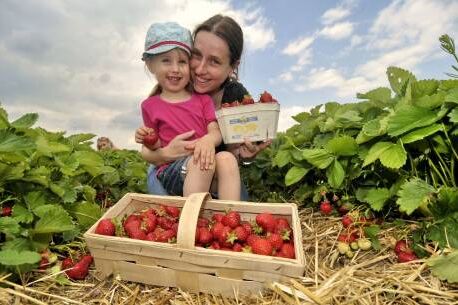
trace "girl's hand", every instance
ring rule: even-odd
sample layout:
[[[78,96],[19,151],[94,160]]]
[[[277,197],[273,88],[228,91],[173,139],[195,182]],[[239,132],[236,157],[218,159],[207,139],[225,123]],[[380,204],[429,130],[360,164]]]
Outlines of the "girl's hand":
[[[253,158],[261,151],[272,144],[272,141],[273,140],[269,139],[259,144],[254,143],[249,141],[250,140],[245,140],[245,142],[240,145],[239,150],[239,155],[241,159],[249,159]]]
[[[136,129],[135,134],[135,139],[136,143],[143,144],[144,137],[154,131],[154,129],[146,127],[147,126],[141,126],[140,128]]]
[[[213,140],[207,135],[197,140],[195,144],[193,158],[194,165],[200,162],[200,170],[207,170],[214,167],[215,159],[215,145]]]

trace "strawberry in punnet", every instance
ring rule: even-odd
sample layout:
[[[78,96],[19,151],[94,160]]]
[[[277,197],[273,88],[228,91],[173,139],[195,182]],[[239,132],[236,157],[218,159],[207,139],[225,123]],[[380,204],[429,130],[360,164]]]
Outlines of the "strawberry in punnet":
[[[283,243],[283,239],[279,234],[275,233],[268,233],[266,238],[272,245],[275,250],[279,250],[282,247]]]
[[[250,96],[252,95],[244,95],[243,99],[242,100],[241,104],[244,105],[254,104],[254,101],[252,97]]]
[[[227,214],[222,217],[222,221],[223,225],[228,226],[233,229],[240,225],[240,222],[241,218],[239,213],[235,211],[229,211]]]
[[[98,224],[95,230],[95,233],[98,234],[110,236],[114,236],[116,232],[116,228],[111,218],[106,218],[108,219],[102,219]]]
[[[224,216],[225,215],[220,213],[216,213],[212,215],[212,220],[217,223],[219,223],[217,222],[221,223]]]
[[[274,232],[280,235],[284,240],[288,240],[292,239],[292,230],[287,219],[283,217],[279,217],[281,218],[277,218],[276,223],[275,231]]]
[[[259,237],[253,241],[251,245],[252,251],[253,253],[261,255],[266,255],[271,256],[273,252],[274,249],[271,243],[266,239]]]
[[[293,259],[295,258],[295,252],[294,245],[293,245],[289,243],[284,243],[276,255],[280,257],[288,258]]]
[[[209,229],[206,227],[200,227],[198,228],[197,229],[198,233],[197,242],[202,245],[206,245],[211,243],[213,240],[213,236]]]
[[[174,225],[176,222],[175,220],[167,216],[161,216],[157,217],[157,225],[166,230],[171,229],[172,229]]]
[[[214,240],[211,244],[209,248],[216,250],[220,250],[221,248],[220,243],[219,245],[218,241]]]
[[[210,230],[212,234],[214,239],[218,240],[224,227],[224,226],[221,222],[217,222],[215,223],[214,223]]]
[[[224,226],[220,233],[221,234],[217,237],[218,239],[219,244],[220,242],[221,247],[229,248],[233,248],[232,247],[237,237],[236,236],[232,231],[232,229],[228,226]]]
[[[320,206],[320,210],[323,215],[328,215],[332,213],[333,209],[332,205],[331,204],[328,200],[325,200],[321,202]]]
[[[248,235],[252,234],[252,224],[251,226],[250,222],[246,221],[241,221],[240,224],[245,230],[246,231]]]
[[[262,226],[263,231],[267,233],[268,232],[274,232],[276,225],[276,220],[274,216],[270,213],[264,212],[266,213],[263,213],[256,215],[256,222],[261,228]]]
[[[232,246],[232,251],[237,252],[242,252],[243,248],[243,246],[239,243],[234,243],[233,248]]]
[[[210,221],[207,218],[203,217],[199,217],[197,223],[197,227],[209,227],[209,225]]]
[[[265,91],[261,94],[259,102],[260,101],[262,103],[275,103],[275,102],[272,96],[269,92]]]
[[[236,238],[236,240],[241,242],[245,242],[249,235],[249,234],[245,229],[243,226],[237,226],[237,227],[233,229],[233,233],[235,234]]]
[[[164,206],[164,208],[167,214],[172,217],[174,218],[178,218],[180,214],[180,209],[178,207],[172,206]]]
[[[128,236],[133,239],[145,240],[146,238],[146,233],[141,227],[141,220],[137,219],[133,219],[124,223],[124,229]]]
[[[4,206],[3,205],[2,210],[1,216],[3,217],[7,217],[11,216],[12,212],[12,207],[8,206]]]
[[[260,236],[253,234],[252,234],[248,236],[246,242],[247,245],[251,247],[255,240],[258,240],[256,239],[260,238]]]

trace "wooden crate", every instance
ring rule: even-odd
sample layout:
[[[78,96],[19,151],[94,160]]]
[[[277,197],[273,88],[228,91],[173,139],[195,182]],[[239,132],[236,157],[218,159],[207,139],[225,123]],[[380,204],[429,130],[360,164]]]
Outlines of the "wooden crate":
[[[121,216],[162,204],[180,207],[182,209],[179,224],[176,244],[153,242],[120,237],[99,235],[94,233],[98,221],[83,235],[94,258],[96,268],[104,278],[112,274],[126,280],[161,286],[178,287],[186,291],[212,293],[230,296],[261,292],[271,281],[286,281],[293,277],[299,277],[303,275],[305,267],[305,260],[302,243],[302,237],[296,204],[284,203],[258,203],[217,200],[211,199],[209,193],[197,193],[188,197],[158,196],[132,193],[128,193],[104,214],[102,219]],[[287,218],[293,230],[295,247],[295,259],[290,259],[237,252],[208,249],[194,246],[196,224],[199,215],[208,217],[214,213],[226,212],[228,209],[240,212],[242,220],[253,220],[258,213],[267,212]]]

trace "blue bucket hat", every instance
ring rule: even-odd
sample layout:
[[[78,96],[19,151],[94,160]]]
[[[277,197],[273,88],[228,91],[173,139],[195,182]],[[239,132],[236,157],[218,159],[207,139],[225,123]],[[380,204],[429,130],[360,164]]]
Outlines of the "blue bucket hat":
[[[145,43],[145,47],[144,52],[142,58],[144,61],[148,54],[153,55],[162,53],[166,52],[175,48],[180,48],[187,52],[190,56],[191,52],[192,42],[192,37],[190,31],[187,29],[174,22],[166,22],[164,23],[155,23],[150,26],[147,32]]]

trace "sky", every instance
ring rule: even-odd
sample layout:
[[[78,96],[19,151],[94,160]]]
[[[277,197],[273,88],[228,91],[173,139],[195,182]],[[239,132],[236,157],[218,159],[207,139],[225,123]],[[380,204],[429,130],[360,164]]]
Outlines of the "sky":
[[[36,125],[51,131],[66,131],[67,136],[77,133],[90,133],[111,138],[118,148],[139,149],[139,145],[134,142],[134,130],[142,124],[140,103],[149,93],[155,81],[146,71],[141,59],[146,31],[150,24],[156,22],[175,21],[190,29],[217,13],[228,15],[238,21],[244,31],[245,47],[239,72],[240,80],[255,99],[266,89],[281,103],[279,130],[283,131],[294,124],[293,115],[329,101],[342,103],[355,102],[357,93],[388,85],[386,67],[397,66],[411,71],[420,79],[447,79],[446,72],[451,72],[452,57],[440,49],[439,36],[446,32],[458,42],[458,1],[452,0],[346,0],[340,1],[284,0],[233,1],[223,0],[93,0],[89,1],[61,0],[0,0],[0,102],[9,114],[10,121],[32,111],[40,115]]]

